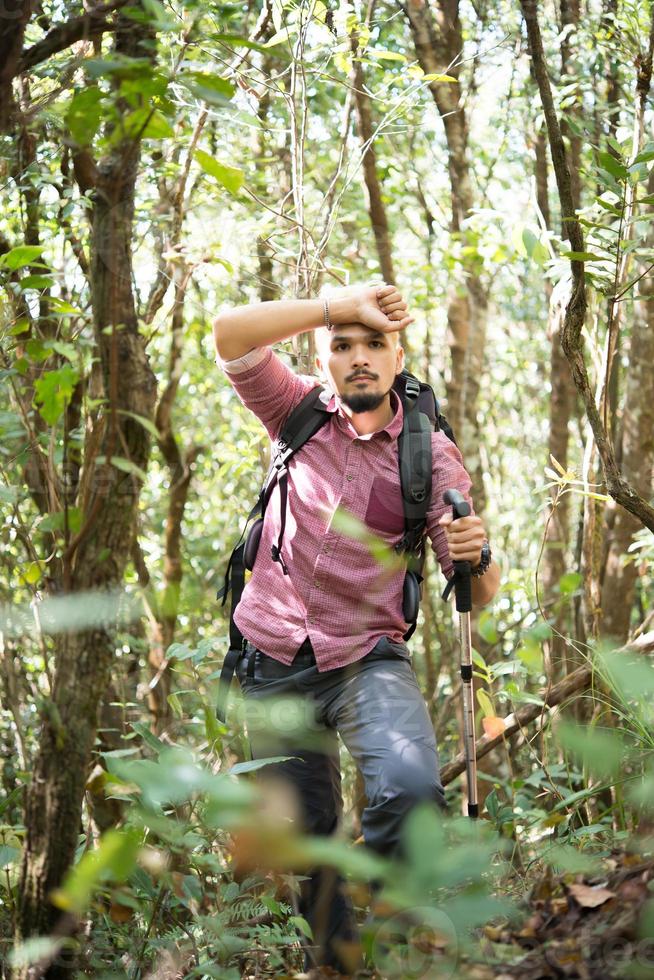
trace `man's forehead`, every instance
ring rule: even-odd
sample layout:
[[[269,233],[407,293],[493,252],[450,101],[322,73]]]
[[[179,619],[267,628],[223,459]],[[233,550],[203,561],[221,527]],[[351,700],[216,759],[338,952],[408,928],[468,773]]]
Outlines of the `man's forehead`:
[[[330,331],[323,327],[318,331],[319,335],[319,346],[328,346],[333,343],[362,339],[387,339],[394,344],[399,336],[395,332],[391,334],[386,333],[372,329],[362,324],[341,324],[337,325]]]

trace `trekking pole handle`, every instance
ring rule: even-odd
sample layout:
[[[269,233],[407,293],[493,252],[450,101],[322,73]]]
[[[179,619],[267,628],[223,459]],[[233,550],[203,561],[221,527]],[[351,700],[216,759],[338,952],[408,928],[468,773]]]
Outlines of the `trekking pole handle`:
[[[453,520],[470,515],[470,506],[460,492],[455,489],[448,489],[444,494],[444,503],[452,505],[453,515]]]
[[[469,613],[472,608],[472,592],[471,561],[454,561],[454,584],[456,609],[460,613]],[[453,520],[470,515],[470,506],[460,492],[455,489],[448,489],[444,494],[444,502],[452,506]]]

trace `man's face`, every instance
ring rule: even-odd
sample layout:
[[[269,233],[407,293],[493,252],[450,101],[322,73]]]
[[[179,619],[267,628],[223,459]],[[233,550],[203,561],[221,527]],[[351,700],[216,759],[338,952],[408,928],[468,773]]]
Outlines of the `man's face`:
[[[323,329],[317,332],[318,350],[317,364],[341,399],[355,413],[371,411],[381,406],[391,389],[396,375],[404,368],[404,351],[399,344],[399,333],[379,333],[359,324],[336,325],[331,332]]]

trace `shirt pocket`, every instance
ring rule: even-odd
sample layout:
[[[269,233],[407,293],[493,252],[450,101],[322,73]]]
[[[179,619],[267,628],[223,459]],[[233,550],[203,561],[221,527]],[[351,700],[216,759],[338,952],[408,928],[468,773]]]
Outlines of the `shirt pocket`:
[[[399,483],[394,483],[382,477],[375,477],[371,489],[365,517],[365,522],[368,527],[375,531],[393,535],[401,534],[405,527],[403,504]]]

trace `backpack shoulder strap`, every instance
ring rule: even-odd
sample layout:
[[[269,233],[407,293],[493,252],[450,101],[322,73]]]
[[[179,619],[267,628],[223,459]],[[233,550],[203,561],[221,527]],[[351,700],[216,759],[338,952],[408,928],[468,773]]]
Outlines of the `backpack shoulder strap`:
[[[422,411],[420,404],[421,384],[412,376],[404,371],[402,378],[402,389],[400,393],[404,408],[403,428],[398,440],[398,450],[401,488],[405,521],[405,532],[398,549],[418,558],[422,551],[421,545],[428,507],[430,502],[432,482],[432,454],[431,435],[434,430],[434,421]]]
[[[230,647],[224,660],[219,681],[216,714],[221,721],[225,721],[227,700],[232,677],[239,659],[244,653],[245,641],[234,620],[234,613],[240,601],[245,584],[246,559],[245,554],[246,545],[243,541],[246,529],[251,521],[262,523],[266,507],[275,484],[279,484],[281,516],[280,532],[277,543],[272,549],[272,558],[280,563],[286,575],[287,571],[281,552],[286,520],[287,496],[287,465],[291,458],[329,419],[331,414],[326,407],[330,397],[323,386],[316,386],[310,390],[288,416],[274,445],[270,467],[260,495],[249,515],[242,534],[230,557],[223,587],[217,594],[224,605],[231,590],[230,631]]]
[[[331,415],[327,410],[326,405],[329,398],[325,389],[319,385],[308,392],[287,418],[276,442],[263,494],[262,518],[275,483],[279,486],[280,496],[280,529],[277,542],[272,548],[272,560],[280,563],[285,575],[289,574],[282,555],[282,546],[286,522],[288,490],[288,464],[293,455],[308,442],[329,419]]]
[[[329,397],[327,390],[322,386],[316,386],[309,391],[292,411],[287,418],[277,438],[273,451],[271,470],[276,472],[286,465],[292,456],[329,420],[330,414],[327,410],[327,404]]]

